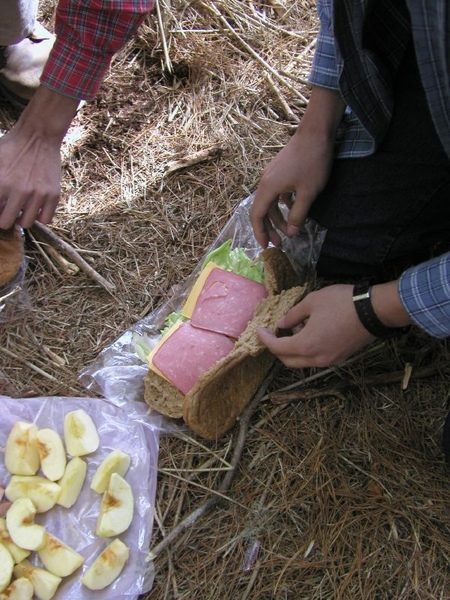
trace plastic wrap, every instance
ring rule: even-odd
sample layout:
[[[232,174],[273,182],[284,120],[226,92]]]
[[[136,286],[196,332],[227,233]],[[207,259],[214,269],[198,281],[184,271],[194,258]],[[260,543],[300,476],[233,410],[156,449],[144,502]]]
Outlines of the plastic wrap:
[[[188,295],[192,286],[200,271],[206,255],[229,239],[232,239],[232,247],[243,247],[250,258],[254,259],[261,253],[261,248],[255,238],[249,218],[249,209],[254,196],[250,196],[239,204],[232,216],[215,240],[207,249],[204,255],[188,278],[176,288],[168,301],[123,333],[119,338],[100,353],[94,362],[80,373],[80,379],[87,388],[120,405],[131,399],[137,401],[142,400],[144,393],[144,378],[149,366],[140,358],[137,350],[141,338],[147,348],[154,347],[160,338],[160,332],[168,315],[172,312],[180,309]],[[282,247],[291,261],[302,284],[309,282],[315,276],[315,268],[326,231],[312,221],[307,221],[297,237],[293,238],[282,237]],[[281,210],[288,209],[284,206],[280,206]]]
[[[73,410],[84,409],[92,418],[100,435],[100,445],[97,451],[84,457],[88,466],[87,475],[80,496],[72,508],[68,509],[57,505],[48,512],[36,515],[35,522],[45,526],[48,530],[84,556],[85,564],[71,576],[63,579],[54,598],[56,600],[113,600],[121,598],[132,600],[151,589],[154,577],[153,564],[146,560],[150,545],[153,524],[159,442],[161,419],[156,415],[148,415],[145,406],[141,403],[128,402],[126,407],[118,407],[106,401],[97,399],[52,397],[16,400],[0,395],[1,418],[0,425],[0,483],[6,485],[10,477],[4,465],[3,455],[6,439],[14,423],[20,420],[34,423],[40,428],[49,427],[62,435],[64,415]],[[130,557],[118,579],[105,589],[94,592],[81,585],[80,578],[98,555],[114,539],[95,536],[95,530],[102,496],[90,489],[90,482],[95,471],[101,462],[113,449],[119,449],[131,455],[131,466],[125,476],[133,491],[135,503],[133,520],[128,530],[118,537],[130,548]],[[30,555],[31,563],[41,566],[35,552]]]

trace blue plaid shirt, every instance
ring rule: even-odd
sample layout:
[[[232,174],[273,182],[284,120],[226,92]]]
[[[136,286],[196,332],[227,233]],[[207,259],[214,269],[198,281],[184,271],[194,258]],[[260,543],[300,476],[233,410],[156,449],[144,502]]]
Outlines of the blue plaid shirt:
[[[348,106],[336,139],[336,157],[341,158],[367,156],[374,152],[386,133],[392,113],[393,102],[392,91],[388,75],[382,72],[368,54],[358,52],[366,13],[370,0],[317,0],[317,7],[321,25],[309,81],[313,85],[340,91]],[[418,65],[434,124],[446,153],[450,158],[450,9],[448,0],[406,0],[412,29]],[[405,308],[415,323],[434,337],[445,338],[450,336],[450,252],[410,269],[402,274],[399,281],[400,296]],[[406,45],[407,37],[402,35],[410,26],[409,19],[404,19],[397,2],[391,2],[388,9],[396,23],[396,31],[392,36],[386,35],[386,49],[395,63],[396,57],[401,57]],[[347,56],[357,54],[360,65],[355,77],[346,70],[346,64],[341,55],[340,48]]]

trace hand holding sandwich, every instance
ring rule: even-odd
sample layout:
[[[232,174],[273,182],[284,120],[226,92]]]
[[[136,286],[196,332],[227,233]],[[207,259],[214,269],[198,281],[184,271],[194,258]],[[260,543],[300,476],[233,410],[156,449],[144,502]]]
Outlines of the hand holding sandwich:
[[[357,351],[373,341],[375,337],[365,329],[358,317],[352,298],[353,294],[353,285],[337,284],[310,293],[287,313],[278,323],[279,329],[293,329],[293,336],[279,338],[263,329],[258,330],[259,337],[269,350],[274,354],[289,368],[319,367],[340,364]],[[372,305],[380,321],[386,326],[395,328],[409,325],[411,321],[400,300],[397,287],[397,281],[372,286]]]

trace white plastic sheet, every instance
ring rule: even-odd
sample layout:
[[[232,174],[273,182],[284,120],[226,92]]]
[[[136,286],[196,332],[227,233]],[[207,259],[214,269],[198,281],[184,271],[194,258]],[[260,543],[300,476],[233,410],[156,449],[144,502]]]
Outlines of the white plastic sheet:
[[[64,415],[73,410],[84,409],[92,418],[100,435],[100,447],[96,452],[84,457],[88,465],[87,476],[81,493],[75,505],[70,510],[57,505],[46,513],[38,514],[35,520],[84,556],[85,564],[68,578],[64,578],[55,596],[55,600],[112,600],[121,598],[132,600],[151,589],[154,576],[153,563],[146,561],[150,545],[153,524],[160,428],[161,420],[157,415],[148,415],[144,403],[127,402],[125,406],[119,407],[101,399],[53,397],[48,398],[16,399],[0,396],[0,483],[6,485],[11,477],[4,465],[4,448],[7,437],[14,423],[19,420],[35,423],[38,428],[50,427],[62,435]],[[102,496],[89,489],[95,469],[112,449],[119,449],[131,455],[131,464],[125,478],[131,486],[135,498],[134,517],[130,528],[118,537],[130,548],[130,557],[119,578],[106,589],[94,592],[81,585],[80,578],[100,552],[111,542],[113,538],[102,538],[94,535]],[[41,567],[36,553],[32,553],[31,562]]]

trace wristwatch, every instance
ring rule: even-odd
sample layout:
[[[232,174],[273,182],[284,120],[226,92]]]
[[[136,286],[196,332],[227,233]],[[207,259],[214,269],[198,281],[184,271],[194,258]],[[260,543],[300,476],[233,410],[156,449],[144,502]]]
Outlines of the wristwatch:
[[[355,284],[353,291],[353,302],[360,321],[367,331],[378,338],[386,339],[405,334],[410,328],[410,326],[395,328],[389,327],[383,324],[377,316],[373,308],[371,300],[371,286],[370,282],[366,281]]]

